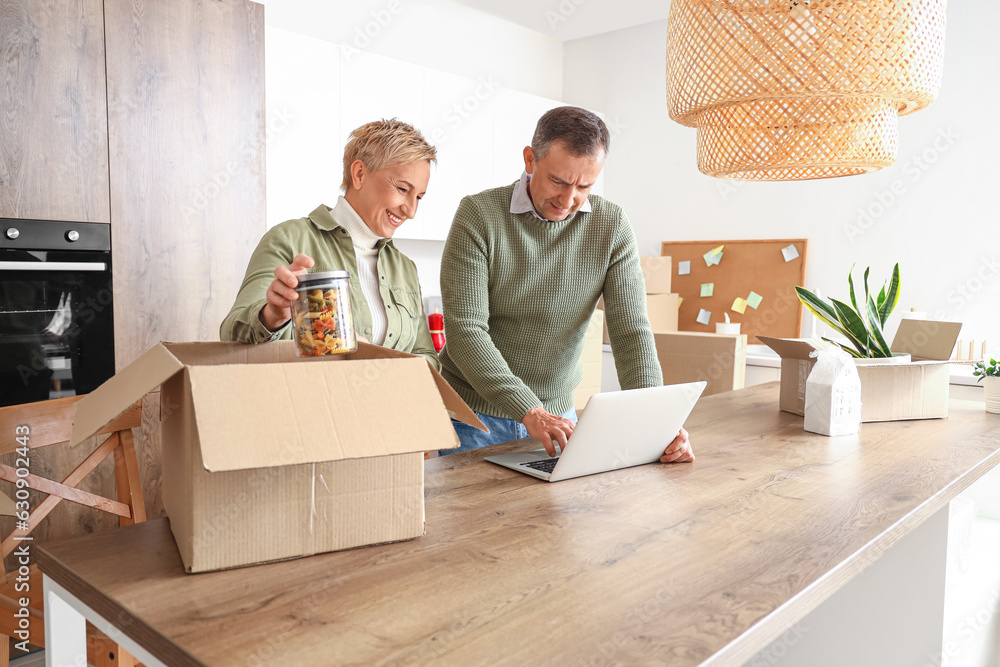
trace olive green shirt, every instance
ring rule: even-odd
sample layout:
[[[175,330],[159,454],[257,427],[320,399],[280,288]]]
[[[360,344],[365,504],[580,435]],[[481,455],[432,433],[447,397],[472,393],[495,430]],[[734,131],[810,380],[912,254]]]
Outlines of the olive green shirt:
[[[292,327],[287,323],[275,332],[269,331],[259,319],[259,315],[266,302],[266,290],[274,279],[274,268],[291,263],[297,254],[304,253],[316,261],[310,272],[345,270],[351,274],[350,295],[353,320],[357,334],[370,338],[372,330],[371,312],[362,291],[352,239],[345,228],[336,222],[329,207],[320,204],[308,217],[286,221],[267,231],[253,253],[234,305],[220,327],[220,339],[254,344],[280,339],[292,339]],[[440,370],[438,358],[434,350],[424,313],[417,271],[414,263],[394,246],[391,239],[380,239],[377,244],[379,252],[377,263],[380,290],[388,323],[383,347],[425,356],[431,365]]]

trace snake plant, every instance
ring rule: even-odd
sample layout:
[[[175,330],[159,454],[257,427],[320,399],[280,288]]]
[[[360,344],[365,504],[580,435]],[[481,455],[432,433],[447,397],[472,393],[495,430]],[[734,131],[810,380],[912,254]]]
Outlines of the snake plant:
[[[817,318],[844,336],[849,344],[823,339],[837,345],[856,358],[884,358],[894,356],[883,334],[883,329],[888,318],[898,303],[900,283],[900,272],[898,262],[894,268],[889,283],[883,285],[877,296],[870,293],[868,281],[870,268],[864,271],[864,300],[860,308],[856,296],[853,278],[853,265],[848,277],[851,305],[832,298],[826,303],[809,290],[797,286],[795,290],[801,302]]]

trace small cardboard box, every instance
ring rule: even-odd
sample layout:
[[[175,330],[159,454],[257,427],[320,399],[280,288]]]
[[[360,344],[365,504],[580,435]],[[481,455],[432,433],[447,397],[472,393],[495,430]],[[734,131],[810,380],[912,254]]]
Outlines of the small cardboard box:
[[[871,422],[948,417],[950,359],[962,325],[954,322],[903,319],[889,348],[895,353],[910,353],[912,361],[907,364],[868,363],[858,367],[862,385],[862,422]],[[806,382],[816,360],[808,357],[813,351],[827,347],[829,343],[811,339],[780,339],[758,336],[759,340],[773,349],[782,358],[779,408],[784,411],[803,416]]]
[[[671,294],[672,260],[671,256],[652,256],[639,258],[645,284],[645,290],[647,294]]]
[[[678,294],[646,294],[647,312],[653,333],[661,333],[676,332],[678,328],[678,317],[680,301]],[[603,325],[603,334],[602,343],[611,344],[606,320]],[[598,309],[604,310],[603,296],[598,305]]]
[[[467,424],[486,429],[446,382],[423,358],[361,342],[355,354],[299,358],[292,340],[253,346],[234,343],[160,343],[77,403],[71,442],[78,443],[93,434],[149,391],[161,387],[162,481],[164,507],[187,572],[218,570],[418,537],[424,533],[423,451],[458,446],[448,412]]]
[[[703,396],[739,389],[745,387],[747,340],[746,334],[721,334],[693,332],[654,333],[657,354],[663,374],[665,385],[699,381],[708,381]]]
[[[640,257],[640,265],[643,276],[647,301],[647,312],[653,333],[678,331],[679,295],[670,293],[672,273],[672,258],[667,256]],[[603,327],[603,344],[610,344],[610,340],[606,320]],[[597,308],[604,311],[603,297],[599,300]]]
[[[585,337],[581,358],[583,369],[583,375],[580,382],[575,390],[575,408],[578,413],[584,409],[591,396],[600,392],[603,354],[601,342],[601,335],[604,317],[603,311],[595,309],[591,317]]]

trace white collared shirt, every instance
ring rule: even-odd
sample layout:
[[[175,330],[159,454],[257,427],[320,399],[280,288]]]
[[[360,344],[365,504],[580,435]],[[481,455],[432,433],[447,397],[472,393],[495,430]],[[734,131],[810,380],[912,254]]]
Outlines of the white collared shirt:
[[[526,172],[523,172],[519,181],[515,186],[512,196],[510,210],[512,214],[532,213],[537,219],[547,222],[557,222],[548,220],[541,216],[535,208],[529,192],[528,187],[532,176]],[[588,197],[577,212],[591,212],[592,208]]]

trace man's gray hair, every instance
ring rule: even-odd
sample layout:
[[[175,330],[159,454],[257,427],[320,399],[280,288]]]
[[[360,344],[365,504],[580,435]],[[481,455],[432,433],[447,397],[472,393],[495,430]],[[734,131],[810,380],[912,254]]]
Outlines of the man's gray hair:
[[[547,112],[539,119],[530,145],[537,160],[545,157],[554,142],[562,141],[569,152],[575,156],[593,156],[602,151],[606,156],[610,148],[610,133],[602,119],[592,112],[582,108],[570,106],[556,107]]]

